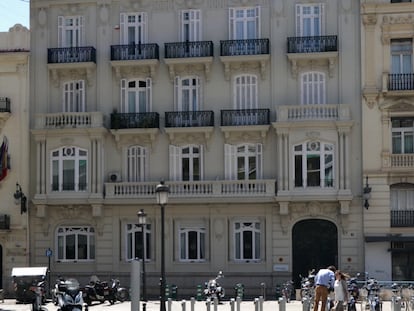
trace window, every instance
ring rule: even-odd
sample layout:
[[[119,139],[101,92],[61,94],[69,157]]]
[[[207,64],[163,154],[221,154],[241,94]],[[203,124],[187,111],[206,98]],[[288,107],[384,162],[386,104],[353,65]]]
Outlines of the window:
[[[414,118],[391,118],[392,128],[392,154],[399,154],[414,153],[414,148],[413,144],[414,140]]]
[[[404,211],[409,210],[414,211],[414,184],[407,184],[403,183],[399,184],[391,185],[390,190],[390,196],[391,210],[395,210]]]
[[[151,99],[152,95],[151,90],[151,79],[137,79],[131,80],[121,79],[121,113],[143,113],[151,111]]]
[[[399,40],[393,39],[395,40],[391,40],[391,53],[392,73],[397,74],[412,73],[412,39],[407,39]]]
[[[399,241],[397,242],[391,242],[392,262],[392,280],[398,281],[402,281],[411,280],[414,278],[414,241],[401,242],[403,241]]]
[[[128,182],[140,182],[146,180],[147,172],[147,156],[148,152],[146,147],[138,146],[132,146],[127,149],[127,178]]]
[[[179,227],[179,243],[180,257],[180,261],[205,261],[205,247],[206,229],[203,227]]]
[[[170,145],[170,179],[178,181],[196,181],[203,180],[203,145],[198,145],[178,146]]]
[[[296,4],[296,36],[300,37],[315,36],[320,36],[324,34],[324,24],[323,19],[324,5],[319,3],[320,4]]]
[[[144,12],[139,12],[135,13],[120,13],[120,44],[124,45],[128,45],[143,44],[147,43],[147,14]]]
[[[95,260],[95,233],[94,228],[86,226],[74,226],[72,227],[59,227],[57,230],[57,260],[66,261],[72,261]]]
[[[253,180],[262,178],[262,160],[262,144],[245,144],[235,145],[225,144],[225,173],[226,179],[231,180]]]
[[[391,0],[391,3],[400,3],[409,2],[413,2],[410,0]]]
[[[201,79],[196,76],[192,76],[188,77],[175,77],[175,99],[176,103],[177,111],[196,111],[200,110],[201,102]]]
[[[294,183],[295,187],[333,187],[334,182],[334,148],[332,144],[315,141],[312,141],[294,146],[294,170],[295,178]]]
[[[257,221],[248,221],[244,222],[234,222],[234,260],[260,260],[261,248],[261,223]]]
[[[234,77],[234,105],[235,109],[257,109],[258,103],[258,95],[257,76],[253,75],[242,75]]]
[[[58,16],[58,48],[71,47],[79,47],[84,45],[84,16],[71,16],[67,17],[63,16]]]
[[[63,84],[63,112],[85,112],[85,85],[84,80],[79,80],[77,81],[70,81]]]
[[[325,96],[325,74],[318,72],[309,72],[301,74],[301,104],[304,105],[325,104],[326,101]]]
[[[201,41],[201,10],[184,10],[180,12],[180,34],[179,39],[180,37],[181,42],[194,41]]]
[[[132,260],[136,258],[142,259],[144,257],[143,250],[144,250],[142,242],[142,227],[137,224],[126,224],[126,234],[127,238],[126,241],[127,245],[126,250],[127,254],[126,255],[127,260]],[[151,224],[147,224],[144,226],[145,240],[144,238],[145,254],[145,260],[150,260],[151,256]]]
[[[52,191],[85,191],[87,188],[87,151],[76,147],[62,147],[62,148],[52,151],[51,155],[52,165],[51,171],[52,187]]]
[[[260,38],[260,7],[246,7],[242,8],[229,8],[229,35],[231,40],[236,40],[255,39]]]

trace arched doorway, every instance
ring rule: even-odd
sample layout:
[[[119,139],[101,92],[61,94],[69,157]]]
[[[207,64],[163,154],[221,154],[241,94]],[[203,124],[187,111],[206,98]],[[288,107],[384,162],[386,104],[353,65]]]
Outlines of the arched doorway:
[[[300,275],[307,276],[309,270],[315,269],[315,273],[321,268],[325,268],[331,265],[337,266],[338,260],[338,234],[336,225],[330,221],[318,219],[309,219],[297,222],[292,229],[292,253],[293,259],[292,276],[296,288],[300,288]]]

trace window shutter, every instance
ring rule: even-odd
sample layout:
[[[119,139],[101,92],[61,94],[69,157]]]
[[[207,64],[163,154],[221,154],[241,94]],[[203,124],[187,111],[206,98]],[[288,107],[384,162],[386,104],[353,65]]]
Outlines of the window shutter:
[[[142,32],[141,34],[142,38],[142,42],[140,42],[144,44],[147,43],[148,34],[147,19],[147,14],[146,12],[142,12],[141,15],[141,26]]]
[[[261,21],[260,10],[260,6],[258,6],[255,8],[256,14],[256,38],[261,38],[261,26],[260,19]]]
[[[302,31],[301,26],[302,15],[301,17],[302,10],[302,5],[300,4],[296,4],[296,27],[295,25],[296,31],[296,36],[301,36]]]
[[[143,168],[144,170],[144,175],[143,173],[144,180],[141,181],[145,181],[148,180],[148,176],[149,162],[148,164],[149,160],[148,149],[147,147],[142,147],[142,149],[144,160]]]
[[[234,39],[234,15],[235,9],[233,8],[229,8],[229,40]]]
[[[125,113],[128,111],[127,106],[127,100],[126,98],[127,94],[126,87],[127,83],[126,79],[121,79],[121,94],[120,92],[121,104],[120,111],[121,113]]]
[[[147,78],[146,81],[146,88],[147,106],[147,111],[145,112],[151,112],[152,110],[152,89],[151,78]]]
[[[80,16],[79,19],[79,32],[80,38],[78,44],[79,42],[79,46],[85,46],[85,33],[84,20],[84,16]]]
[[[79,96],[80,100],[79,111],[76,112],[84,112],[86,111],[85,106],[86,106],[85,99],[85,85],[84,80],[80,80],[78,81],[79,85]]]
[[[204,180],[204,147],[203,145],[199,145],[199,158],[200,174],[200,179],[201,181]]]
[[[225,144],[225,179],[228,180],[235,180],[236,178],[237,165],[236,160],[235,153],[236,155],[236,146],[228,144]]]
[[[256,165],[257,171],[256,169],[257,175],[256,179],[262,179],[263,177],[263,153],[262,148],[263,150],[263,145],[259,143],[259,144],[256,145],[256,150],[257,154],[256,161],[257,161]]]
[[[174,102],[175,110],[178,111],[179,111],[179,107],[181,106],[180,100],[181,102],[181,78],[178,76],[175,77],[174,95],[175,103]]]
[[[126,22],[125,22],[127,18],[126,13],[120,13],[120,44],[126,44],[128,43],[126,38],[126,34],[127,32],[125,28]]]
[[[175,181],[179,181],[182,179],[181,160],[181,148],[177,146],[171,145],[169,145],[169,154],[170,158],[169,160],[170,178],[168,179]]]
[[[62,16],[58,16],[58,47],[60,48],[64,47],[64,41],[65,43],[64,36],[64,17]]]
[[[202,28],[201,30],[202,25],[201,16],[201,12],[200,10],[196,10],[195,13],[195,20],[196,34],[196,41],[201,41],[202,39]]]
[[[178,15],[179,21],[178,20],[179,28],[179,34],[178,32],[179,41],[182,42],[184,41],[184,28],[183,24],[184,22],[183,18],[184,14],[182,13],[185,12],[181,10],[180,12],[179,10],[179,17]]]
[[[324,4],[322,3],[320,4],[319,5],[319,10],[320,14],[319,18],[320,22],[320,35],[325,35],[325,21]]]

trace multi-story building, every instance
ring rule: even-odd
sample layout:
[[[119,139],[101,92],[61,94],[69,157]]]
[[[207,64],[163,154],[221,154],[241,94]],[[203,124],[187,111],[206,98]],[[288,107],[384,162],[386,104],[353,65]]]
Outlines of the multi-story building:
[[[28,105],[29,83],[29,59],[30,37],[29,30],[17,23],[6,32],[0,32],[0,196],[2,200],[0,212],[0,287],[6,292],[10,291],[12,286],[11,279],[11,271],[14,266],[27,266],[29,262],[28,232],[29,228],[27,205],[29,190],[29,142],[30,138],[29,131]]]
[[[360,3],[355,0],[336,1],[230,0],[150,0],[130,1],[100,0],[78,1],[31,0],[31,106],[32,152],[30,173],[32,208],[36,211],[30,218],[30,260],[32,265],[44,265],[48,260],[44,251],[51,248],[51,275],[75,275],[84,283],[92,273],[104,279],[115,275],[128,284],[132,259],[145,257],[147,293],[157,295],[161,264],[161,238],[165,242],[167,284],[177,284],[181,295],[195,295],[196,286],[222,270],[226,277],[222,284],[229,289],[238,282],[245,285],[246,295],[256,295],[265,285],[269,294],[274,294],[274,284],[307,274],[308,270],[334,264],[351,273],[364,270],[362,200],[362,186],[359,37]],[[169,201],[165,209],[165,236],[161,237],[160,207],[156,203],[155,188],[161,179],[170,187]],[[149,217],[144,230],[138,224],[137,212],[142,208]]]
[[[412,280],[414,276],[414,160],[413,138],[414,128],[414,75],[413,70],[414,4],[410,1],[368,1],[361,1],[362,27],[361,38],[363,66],[362,75],[363,103],[362,107],[363,163],[363,175],[370,191],[370,198],[364,212],[364,229],[366,257],[365,264],[368,272],[374,273],[379,278],[390,280]]]

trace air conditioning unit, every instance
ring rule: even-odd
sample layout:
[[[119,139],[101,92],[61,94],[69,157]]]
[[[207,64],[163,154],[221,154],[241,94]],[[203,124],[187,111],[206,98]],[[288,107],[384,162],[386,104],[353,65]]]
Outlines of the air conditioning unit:
[[[108,177],[108,181],[111,182],[121,182],[121,176],[119,172],[111,172],[113,173],[109,173]]]

